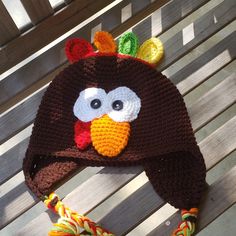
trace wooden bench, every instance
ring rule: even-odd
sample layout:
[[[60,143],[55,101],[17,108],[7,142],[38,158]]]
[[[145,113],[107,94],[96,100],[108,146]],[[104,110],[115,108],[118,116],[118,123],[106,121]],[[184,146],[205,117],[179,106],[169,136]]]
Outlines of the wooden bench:
[[[32,22],[19,30],[4,4],[0,1],[0,93],[1,128],[0,137],[1,147],[0,168],[0,235],[46,235],[53,222],[57,220],[30,191],[25,184],[22,170],[22,161],[27,147],[32,126],[41,98],[48,85],[55,75],[68,65],[63,50],[66,38],[79,37],[91,40],[95,31],[102,29],[109,31],[117,38],[124,32],[131,30],[138,35],[141,42],[153,36],[159,36],[164,43],[165,57],[157,68],[169,77],[184,97],[196,136],[205,160],[208,172],[230,159],[235,166],[236,150],[236,73],[225,72],[228,67],[235,67],[236,46],[235,42],[236,34],[232,29],[235,25],[236,11],[236,2],[232,0],[217,1],[195,0],[142,0],[64,1],[54,9],[47,0],[21,0]],[[88,214],[97,222],[117,235],[170,235],[172,230],[176,227],[179,220],[179,214],[172,209],[172,214],[159,223],[151,220],[166,206],[164,201],[155,193],[140,167],[122,168],[95,168],[88,167],[81,170],[56,191],[70,208],[82,214]],[[232,167],[210,185],[202,202],[198,228],[199,233],[236,203],[236,166]],[[212,36],[217,42],[211,46]],[[217,75],[223,76],[217,80]]]

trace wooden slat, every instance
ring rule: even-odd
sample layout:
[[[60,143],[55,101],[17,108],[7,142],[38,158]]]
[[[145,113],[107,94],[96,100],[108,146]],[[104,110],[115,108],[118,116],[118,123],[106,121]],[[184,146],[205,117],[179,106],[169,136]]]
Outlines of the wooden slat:
[[[150,183],[148,182],[131,195],[114,209],[99,222],[117,235],[123,235],[135,227],[139,223],[159,208],[164,204],[163,200],[159,197],[153,189]],[[81,213],[84,214],[98,205],[101,201],[101,198],[97,199],[100,194],[100,186],[103,186],[106,181],[112,181],[112,189],[116,184],[120,185],[120,181],[116,182],[116,178],[121,178],[114,175],[105,176],[105,179],[100,179],[99,175],[95,175],[93,184],[90,183],[90,179],[81,186],[77,187],[72,193],[65,197],[64,202],[72,208]],[[18,235],[25,235],[32,230],[34,230],[34,235],[46,234],[50,227],[49,219],[53,220],[57,219],[53,216],[48,217],[47,213],[44,213],[20,230]],[[222,134],[226,132],[227,131],[217,130],[212,134],[210,139],[203,140],[199,145],[203,153],[207,153],[208,146],[204,143],[213,143],[220,136],[219,132]],[[230,153],[225,152],[218,152],[218,149],[213,149],[212,151],[217,158],[215,159],[216,163]],[[102,193],[107,192],[104,196],[111,194],[110,187],[106,185],[106,187],[102,188]],[[108,173],[111,173],[118,168],[104,168]],[[207,164],[207,169],[208,169],[215,165],[214,160]],[[44,223],[45,227],[45,232],[37,226]],[[223,139],[221,144],[225,146],[229,139]],[[233,120],[224,126],[228,129],[232,124]],[[235,150],[236,146],[236,142],[233,142],[231,147]],[[88,200],[80,195],[82,192],[85,196],[89,196],[89,200]],[[127,174],[133,168],[128,168],[126,172]],[[208,156],[204,156],[207,163]],[[124,168],[119,168],[117,169],[124,170]],[[89,189],[92,187],[93,191]],[[136,207],[141,205],[143,207]],[[97,193],[97,188],[99,189]],[[98,219],[93,219],[97,221]],[[138,173],[140,173],[139,169]]]
[[[203,229],[215,219],[223,213],[231,206],[236,203],[236,167],[234,167],[226,174],[210,186],[207,192],[206,198],[204,199],[203,204],[200,208],[200,212],[198,224],[197,231],[198,232]],[[171,235],[171,234],[180,220],[179,212],[168,219],[168,224],[163,223],[158,227],[148,234],[148,236],[162,236]]]
[[[162,70],[176,61],[177,58],[186,54],[191,49],[195,48],[199,43],[208,38],[207,33],[212,34],[219,30],[226,24],[233,19],[236,14],[236,11],[232,12],[227,10],[227,5],[224,0],[224,2],[216,7],[199,19],[194,24],[198,30],[198,28],[202,29],[193,41],[195,42],[182,46],[182,39],[179,37],[182,31],[173,36],[173,37],[164,44],[165,50],[165,59],[159,68]],[[17,132],[21,130],[32,122],[35,116],[37,108],[34,106],[30,106],[32,107],[31,112],[33,112],[26,117],[24,112],[25,108],[24,104],[21,104],[18,109],[17,114],[19,118],[20,122],[15,122],[15,109],[6,114],[2,119],[2,123],[6,126],[10,126],[7,124],[11,124],[10,127],[12,127],[4,132],[5,133],[0,134],[0,143],[9,138]],[[218,23],[210,27],[209,24],[213,19],[213,15],[215,14],[218,16],[219,9],[223,9],[218,18]],[[171,41],[172,44],[174,40],[176,48],[174,49],[170,43]],[[231,2],[233,0],[226,0]],[[205,20],[200,20],[203,18]],[[142,33],[144,30],[142,28]],[[19,111],[23,111],[23,113]],[[227,14],[227,16],[224,15]],[[201,32],[204,31],[204,33]]]
[[[235,117],[231,119],[218,129],[206,138],[200,143],[200,148],[202,153],[205,158],[205,163],[208,170],[212,168],[226,156],[233,152],[236,148],[236,115]]]
[[[183,32],[181,31],[179,32],[173,37],[164,44],[165,52],[165,56],[161,63],[158,67],[161,70],[167,68],[170,64],[175,62],[193,49],[199,45],[205,40],[209,38],[218,31],[234,20],[236,17],[236,1],[232,0],[225,0],[220,4],[198,19],[193,23],[194,35],[193,39],[187,43],[188,44],[183,45]],[[217,22],[214,20],[217,19]]]
[[[121,235],[125,235],[134,228],[142,221],[147,217],[151,215],[158,208],[159,208],[165,204],[164,200],[155,192],[151,184],[148,182],[145,184],[128,197],[104,217],[101,219],[93,219],[104,227],[108,229],[112,232],[117,236]],[[19,234],[22,235],[24,234]]]
[[[47,0],[21,0],[22,3],[30,18],[33,24],[35,24],[35,25],[47,17],[53,14],[53,9],[49,1]]]
[[[206,168],[209,170],[215,166],[218,163],[226,156],[233,152],[236,148],[236,115],[235,117],[231,119],[226,123],[206,138],[200,143],[200,148],[203,156],[208,158],[205,158]]]
[[[210,0],[201,0],[197,1],[193,0],[186,0],[184,5],[179,3],[179,1],[174,1],[166,5],[161,10],[156,10],[159,6],[156,2],[152,3],[150,10],[143,13],[138,13],[133,10],[132,14],[136,14],[137,21],[132,18],[128,20],[129,24],[125,27],[120,25],[121,15],[121,9],[130,3],[139,3],[139,1],[129,1],[125,0],[114,7],[100,17],[70,36],[71,37],[82,37],[90,41],[90,29],[92,28],[101,22],[103,29],[110,31],[117,27],[115,31],[111,33],[117,36],[130,27],[132,27],[142,17],[149,16],[151,9],[153,13],[149,18],[153,18],[153,28],[158,29],[152,33],[158,34],[165,31],[198,8]],[[59,55],[63,54],[64,41],[63,41],[35,59],[16,71],[0,82],[0,90],[1,88],[0,101],[1,104],[14,97],[16,94],[21,92],[55,68],[66,62],[66,58]],[[161,20],[157,18],[161,11]],[[143,32],[146,35],[144,28]],[[177,12],[181,13],[176,14]]]
[[[222,40],[217,44],[201,55],[186,66],[169,78],[174,84],[178,83],[177,87],[181,94],[185,95],[190,92],[196,87],[218,72],[220,70],[227,65],[236,58],[236,43],[235,45],[236,32],[234,32]],[[204,73],[204,77],[202,76]]]
[[[88,18],[108,5],[114,1],[112,0],[105,0],[101,1],[91,0],[83,1],[85,0],[78,0],[74,1],[57,14],[53,16],[49,17],[39,24],[34,28],[20,37],[8,43],[7,46],[0,50],[0,74],[10,68],[48,44],[60,36]]]
[[[12,149],[11,149],[7,152],[1,157],[0,158],[0,162],[5,164],[0,166],[0,183],[4,182],[8,179],[12,177],[13,175],[21,170],[21,165],[25,152],[28,142],[28,137],[27,139],[20,143]],[[200,114],[199,116],[198,114],[198,119],[201,119],[201,115],[202,114],[197,112],[198,109],[202,110],[202,108],[197,105],[193,106],[194,107],[189,108],[189,111]],[[231,136],[232,136],[228,145],[231,145],[235,140],[233,135],[234,133],[233,131]],[[198,124],[198,130],[206,121],[206,119],[204,123],[200,122]],[[209,113],[210,111],[216,107],[214,105],[209,105],[210,107]],[[231,78],[235,78],[234,75],[226,79],[227,80],[231,77],[230,83],[233,79]],[[225,148],[221,149],[219,149],[219,153],[220,151],[224,151],[227,149]],[[222,106],[220,110],[221,111],[225,109],[225,106]],[[230,128],[227,130],[234,130],[233,127],[229,126]],[[217,96],[217,91],[214,96],[218,97]],[[200,77],[204,79],[204,75]],[[210,100],[214,101],[214,97]],[[222,135],[222,139],[226,136]],[[226,87],[230,87],[231,82],[228,86]],[[232,89],[235,87],[233,86],[230,88]],[[223,100],[225,103],[225,99],[220,99]],[[217,104],[219,108],[219,106],[221,104]],[[212,114],[207,117],[211,117]],[[218,140],[219,142],[220,140],[220,136]],[[212,90],[209,94],[211,95]],[[204,107],[206,106],[201,103]],[[234,101],[233,99],[231,103]],[[207,154],[210,155],[210,153]],[[8,167],[10,168],[5,168]]]
[[[0,46],[4,45],[7,42],[13,39],[17,36],[18,36],[20,32],[19,31],[16,25],[12,19],[10,15],[6,9],[1,0],[0,2]]]
[[[199,99],[188,109],[189,115],[190,115],[193,127],[194,130],[198,130],[202,127],[207,123],[212,120],[220,113],[227,109],[230,106],[236,102],[236,73],[234,73],[212,89]]]
[[[13,148],[8,151],[3,155],[0,158],[0,164],[1,162],[0,169],[0,185],[6,181],[21,170],[22,168],[22,162],[25,155],[26,147],[28,146],[29,138],[30,137],[28,137]]]
[[[33,121],[35,118],[35,114],[37,110],[40,103],[42,97],[46,89],[42,89],[42,90],[34,95],[29,99],[24,102],[19,106],[15,108],[10,112],[0,118],[1,123],[0,124],[1,128],[0,139],[0,143],[2,143],[8,138],[13,135],[10,135],[8,134],[12,134],[14,135],[17,131],[17,126],[21,127],[21,130],[25,128],[30,122],[28,121]],[[14,117],[11,117],[11,113],[12,115],[14,112]],[[10,120],[6,120],[10,118]],[[18,115],[21,114],[23,115]],[[16,119],[17,116],[17,121]]]

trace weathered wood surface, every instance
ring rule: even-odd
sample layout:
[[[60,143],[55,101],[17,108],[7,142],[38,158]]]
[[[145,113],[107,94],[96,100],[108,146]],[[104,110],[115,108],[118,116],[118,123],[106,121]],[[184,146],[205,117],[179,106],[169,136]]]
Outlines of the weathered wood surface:
[[[225,211],[236,202],[236,167],[233,167],[230,171],[210,186],[208,190],[202,206],[200,206],[200,212],[198,224],[197,231],[198,232],[204,228]],[[180,219],[179,213],[176,213],[171,217],[167,220],[168,224],[165,222],[148,234],[148,236],[162,236],[171,235],[177,224],[179,223]]]
[[[236,73],[234,73],[216,86],[195,102],[188,110],[189,114],[191,118],[192,124],[194,130],[197,130],[204,126],[205,124],[214,119],[217,115],[225,110],[236,102]]]
[[[4,44],[13,39],[20,34],[20,33],[16,25],[12,19],[10,15],[6,9],[1,0],[0,2],[0,46],[4,45]]]
[[[1,156],[0,157],[0,164],[1,162],[0,169],[0,184],[4,183],[6,181],[17,173],[22,169],[22,162],[25,155],[26,147],[28,146],[29,138],[30,137],[28,137],[17,145],[5,153]]]
[[[205,158],[205,163],[208,170],[212,168],[217,164],[225,157],[233,152],[236,148],[236,116],[231,119],[206,138],[201,142],[200,143],[200,148],[202,153]]]
[[[137,23],[143,17],[145,17],[152,13],[152,15],[147,19],[151,20],[153,29],[152,35],[157,35],[166,31],[172,26],[201,6],[210,0],[201,0],[197,1],[191,0],[186,0],[184,4],[180,4],[181,0],[176,0],[169,3],[160,9],[158,9],[160,3],[155,2],[144,12],[137,13],[137,7],[133,7],[132,13],[137,19],[134,21],[133,17],[129,19],[125,24],[121,24],[121,10],[130,3],[135,6],[135,3],[137,6],[137,1],[124,0],[113,8],[112,8],[104,14],[87,25],[83,27],[77,32],[68,37],[82,37],[89,41],[91,37],[90,30],[101,22],[103,29],[111,31],[111,33],[117,37],[123,32]],[[35,59],[8,76],[7,78],[0,82],[0,87],[1,91],[0,98],[0,104],[5,103],[5,102],[24,90],[28,87],[59,66],[58,71],[66,61],[66,58],[61,56],[63,54],[64,42],[66,39],[50,49]],[[147,36],[146,38],[150,37],[149,33],[149,29],[144,29],[143,33]],[[139,5],[140,1],[138,1]],[[53,78],[52,74],[51,78]]]
[[[23,60],[43,47],[50,43],[57,38],[74,27],[105,7],[109,4],[113,2],[113,0],[102,0],[104,1],[89,0],[85,1],[81,0],[76,0],[78,1],[74,1],[63,10],[59,12],[53,16],[49,17],[39,24],[34,28],[28,32],[22,35],[15,40],[8,43],[6,47],[2,48],[0,51],[0,74]]]
[[[177,87],[181,94],[185,95],[190,92],[196,87],[205,81],[231,62],[236,58],[236,43],[235,45],[236,32],[233,32],[228,36],[197,58],[190,63],[185,67],[169,78],[174,84],[178,83]]]
[[[158,67],[159,70],[163,70],[172,64],[178,59],[182,56],[186,55],[189,51],[193,49],[203,41],[207,39],[211,35],[219,30],[228,23],[232,21],[236,15],[236,11],[232,11],[227,8],[231,6],[226,4],[225,5],[225,1],[207,13],[199,19],[198,18],[194,24],[199,34],[196,33],[195,37],[192,41],[187,44],[183,46],[182,43],[182,39],[180,36],[182,31],[179,32],[171,38],[171,39],[164,43],[165,53],[165,57],[162,63]],[[10,127],[10,129],[5,129],[0,135],[0,143],[8,139],[31,123],[35,117],[37,109],[37,106],[28,106],[31,101],[27,101],[9,112],[1,118],[1,123],[5,126]],[[212,21],[214,20],[213,17],[214,14],[218,15],[220,9],[222,10],[219,15],[218,22],[217,24],[211,25]],[[144,30],[141,26],[138,34],[142,35],[145,29]],[[32,102],[36,101],[39,105],[39,101],[37,99],[32,97]],[[16,113],[19,119],[19,122],[15,122],[15,117]],[[25,117],[25,112],[26,106],[27,104],[28,113]],[[41,97],[43,95],[37,94],[33,96]],[[236,3],[230,5],[236,6]],[[226,0],[230,2],[233,0]],[[43,90],[40,91],[43,93]]]
[[[192,23],[194,30],[194,37],[187,43],[183,45],[183,35],[182,30],[164,44],[165,52],[165,56],[158,68],[162,70],[169,66],[169,61],[171,57],[171,63],[175,62],[193,49],[199,45],[205,40],[211,36],[231,22],[236,18],[236,2],[233,0],[225,0],[220,4]],[[214,18],[217,18],[217,22],[215,22]]]
[[[49,1],[47,0],[21,0],[22,3],[30,18],[33,24],[35,25],[47,17],[53,14],[54,12],[54,11]]]

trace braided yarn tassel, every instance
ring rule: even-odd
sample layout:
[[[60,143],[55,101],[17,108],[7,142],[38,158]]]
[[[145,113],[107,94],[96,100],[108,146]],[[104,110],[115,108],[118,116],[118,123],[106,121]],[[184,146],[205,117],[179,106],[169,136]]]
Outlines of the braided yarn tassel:
[[[192,208],[189,210],[183,210],[181,211],[182,221],[178,226],[178,228],[173,232],[172,236],[191,236],[194,234],[196,227],[196,221],[198,213],[198,209],[196,208]]]
[[[113,236],[115,235],[97,225],[96,223],[92,221],[88,218],[84,216],[79,214],[65,206],[63,202],[59,200],[59,198],[55,193],[51,193],[44,201],[44,202],[47,207],[60,215],[60,219],[55,223],[53,227],[48,234],[48,236],[80,236],[85,235],[80,233],[80,228],[86,229],[84,230],[88,232],[88,235],[101,236]]]

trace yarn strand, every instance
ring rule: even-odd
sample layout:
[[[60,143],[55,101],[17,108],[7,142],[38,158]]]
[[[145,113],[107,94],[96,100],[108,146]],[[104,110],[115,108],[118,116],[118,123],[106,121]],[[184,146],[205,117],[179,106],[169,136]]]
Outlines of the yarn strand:
[[[182,220],[178,226],[178,228],[173,232],[172,236],[191,236],[194,234],[196,227],[195,223],[197,218],[198,213],[198,209],[196,208],[192,208],[188,211],[189,210],[182,210],[181,212]]]
[[[87,235],[100,236],[115,236],[112,233],[102,228],[94,222],[92,221],[88,218],[83,215],[81,215],[76,212],[65,206],[63,202],[59,200],[59,198],[55,193],[51,193],[44,201],[45,205],[50,209],[59,214],[60,217],[58,221],[53,226],[51,230],[49,231],[48,236],[83,236]],[[80,228],[84,229],[89,234],[81,234],[80,232]]]

